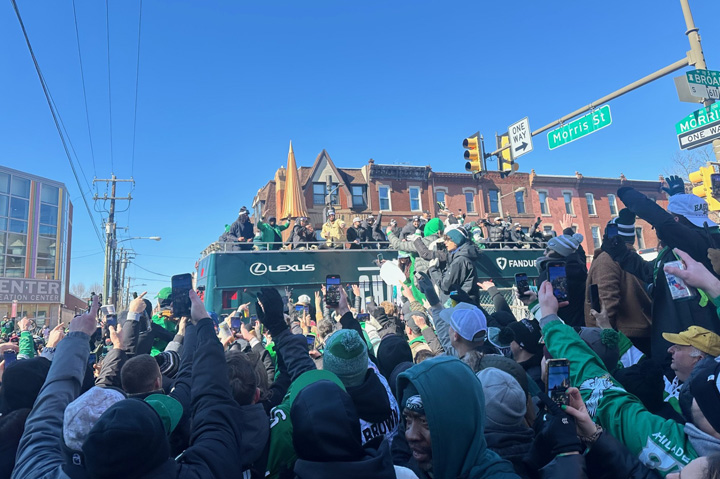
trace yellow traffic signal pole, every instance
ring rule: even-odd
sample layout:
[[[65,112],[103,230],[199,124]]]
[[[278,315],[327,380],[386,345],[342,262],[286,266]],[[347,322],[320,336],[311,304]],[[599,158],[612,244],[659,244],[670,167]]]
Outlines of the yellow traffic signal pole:
[[[680,0],[687,28],[686,34],[689,40],[691,49],[687,52],[686,57],[671,64],[599,99],[556,120],[532,132],[532,136],[538,135],[554,127],[561,125],[567,121],[583,113],[593,110],[599,106],[676,71],[688,66],[693,66],[697,69],[706,69],[706,65],[699,35],[690,10],[688,0]],[[716,159],[720,162],[720,139],[716,139],[712,143]],[[485,155],[488,157],[497,156],[503,151],[510,148],[509,144]],[[712,104],[715,100],[707,100],[703,103],[706,107]]]

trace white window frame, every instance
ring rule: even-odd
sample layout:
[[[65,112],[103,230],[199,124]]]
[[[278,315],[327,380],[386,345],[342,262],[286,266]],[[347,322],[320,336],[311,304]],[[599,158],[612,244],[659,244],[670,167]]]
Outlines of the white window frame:
[[[420,186],[416,186],[412,185],[414,186],[408,186],[408,193],[410,202],[410,210],[413,211],[423,211],[422,200],[422,194],[421,196],[422,189]],[[418,191],[417,192],[418,209],[413,209],[412,204],[413,199],[412,198],[412,193],[410,193],[414,190]]]
[[[437,205],[437,194],[438,192],[442,192],[444,196],[444,201],[447,208],[448,188],[446,187],[435,187],[434,190],[433,194],[433,198],[435,206]]]
[[[587,192],[589,193],[585,193],[585,195],[588,211],[588,215],[591,216],[597,216],[597,210],[594,195],[593,193]]]
[[[602,234],[599,226],[595,225],[591,225],[591,235],[593,239],[593,242],[595,249],[600,248],[602,244]],[[597,233],[597,237],[596,238],[595,233]]]
[[[550,212],[549,203],[549,192],[546,190],[539,190],[537,191],[538,195],[538,199],[540,204],[540,212],[541,216],[547,216],[547,217],[551,216]],[[542,192],[545,196],[545,201],[542,201],[540,195]],[[544,205],[545,212],[543,212],[543,207]]]
[[[476,201],[477,197],[477,190],[472,188],[463,188],[462,191],[467,214],[477,214],[478,209]],[[468,210],[467,207],[468,202],[466,196],[464,196],[468,193],[472,194],[472,207],[473,207],[472,211]]]
[[[566,214],[571,214],[569,215],[575,216],[574,207],[572,200],[574,196],[572,191],[564,190],[560,193],[563,199],[563,203]],[[570,212],[567,212],[567,206],[565,205],[569,204],[565,202],[565,195],[566,193],[570,195]]]
[[[501,191],[498,189],[493,189],[495,188],[491,189],[488,189],[488,212],[491,214],[497,214],[499,215],[502,210],[502,206],[500,205],[501,199]],[[492,205],[491,192],[494,192],[493,191],[497,193],[497,204],[498,206],[497,211],[492,211]]]
[[[525,191],[521,191],[519,192],[514,192],[513,197],[515,201],[516,205],[516,211],[518,211],[518,214],[526,214],[527,212],[527,205],[525,197]],[[517,198],[518,200],[518,195],[521,195],[523,208],[524,211],[522,213],[519,211]]]
[[[608,194],[607,196],[610,209],[610,213],[613,217],[618,215],[617,200],[617,199],[615,194]]]
[[[378,183],[377,185],[378,201],[378,211],[392,211],[392,189],[390,185]],[[380,192],[381,188],[387,188],[388,193],[387,195],[388,205],[388,209],[382,209],[381,204],[381,197]]]

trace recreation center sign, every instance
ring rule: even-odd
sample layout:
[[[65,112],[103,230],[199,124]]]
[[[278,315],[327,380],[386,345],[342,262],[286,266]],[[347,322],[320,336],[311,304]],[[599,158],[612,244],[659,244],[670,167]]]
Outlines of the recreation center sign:
[[[21,303],[61,303],[61,281],[57,280],[42,280],[19,278],[0,278],[0,303],[6,303],[14,301]]]

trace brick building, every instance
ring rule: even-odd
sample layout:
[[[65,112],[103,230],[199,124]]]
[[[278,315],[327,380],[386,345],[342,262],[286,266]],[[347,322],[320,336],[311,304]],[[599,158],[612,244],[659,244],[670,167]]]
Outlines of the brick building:
[[[632,186],[654,200],[662,207],[667,207],[667,199],[661,188],[663,180],[649,181],[628,180],[622,175],[618,178],[583,177],[579,172],[572,176],[537,175],[534,170],[529,173],[517,173],[502,179],[498,172],[488,172],[477,181],[468,173],[434,172],[430,166],[386,165],[375,164],[372,159],[361,168],[338,168],[324,149],[317,157],[312,167],[299,167],[299,178],[311,221],[319,232],[324,221],[326,199],[328,194],[338,217],[349,225],[354,216],[364,217],[382,212],[384,226],[392,217],[402,226],[412,216],[427,210],[434,216],[438,213],[437,201],[444,201],[449,211],[466,213],[466,221],[477,221],[483,218],[509,215],[514,223],[519,223],[527,232],[539,216],[542,220],[541,227],[546,231],[560,231],[560,221],[565,213],[573,216],[573,227],[585,237],[584,246],[589,255],[600,245],[606,223],[624,206],[616,197],[616,190],[622,186]],[[285,172],[282,167],[274,178],[258,191],[252,203],[256,216],[275,216],[283,194]],[[657,238],[651,226],[643,220],[637,219],[638,248],[654,248],[657,244]]]

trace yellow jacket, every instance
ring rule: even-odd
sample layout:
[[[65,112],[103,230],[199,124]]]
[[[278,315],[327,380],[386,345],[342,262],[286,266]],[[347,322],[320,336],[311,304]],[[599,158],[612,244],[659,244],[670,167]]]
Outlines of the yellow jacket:
[[[329,221],[324,224],[322,228],[321,235],[323,238],[327,240],[327,246],[337,245],[336,246],[343,243],[343,232],[340,226],[340,221],[336,219],[333,223]]]

